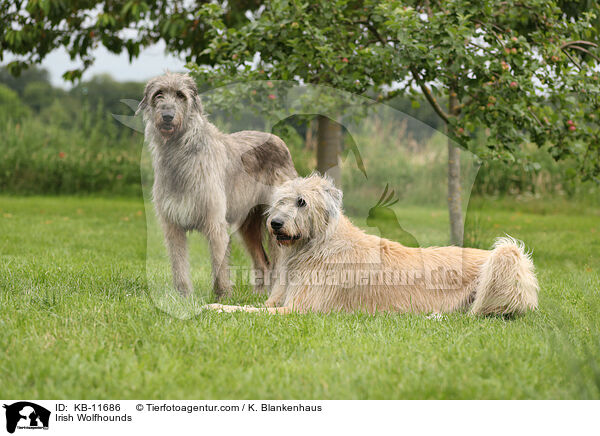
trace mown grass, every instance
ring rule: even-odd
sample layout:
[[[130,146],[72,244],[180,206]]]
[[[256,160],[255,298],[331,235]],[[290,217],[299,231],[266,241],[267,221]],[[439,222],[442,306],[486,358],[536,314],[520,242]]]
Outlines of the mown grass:
[[[596,207],[553,210],[535,207],[506,207],[505,203],[480,202],[478,210],[469,210],[467,236],[472,245],[486,246],[505,232],[525,240],[533,250],[541,285],[540,310],[517,319],[474,318],[458,313],[439,320],[408,314],[316,314],[280,316],[240,313],[202,313],[188,320],[177,319],[156,308],[149,297],[145,271],[146,227],[143,201],[131,199],[20,197],[0,197],[0,389],[4,398],[312,398],[316,399],[387,398],[600,398],[600,323],[598,315],[600,308],[600,211]],[[441,210],[411,208],[396,210],[404,227],[416,229],[423,234],[446,216]],[[243,284],[231,301],[246,303],[261,301]],[[240,248],[234,248],[233,264],[249,262]],[[380,224],[380,232],[392,237],[396,223]],[[197,244],[198,256],[203,256],[203,244]]]

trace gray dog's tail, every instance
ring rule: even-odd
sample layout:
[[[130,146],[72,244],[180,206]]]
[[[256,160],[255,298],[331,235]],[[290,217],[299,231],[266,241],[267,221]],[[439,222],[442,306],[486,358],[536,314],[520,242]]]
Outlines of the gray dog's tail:
[[[525,252],[523,243],[510,237],[504,237],[496,240],[492,251],[489,257],[483,265],[479,277],[479,281],[470,313],[480,315],[497,314],[501,315],[520,314],[537,307],[538,299],[537,294],[539,289],[534,267],[530,254]]]

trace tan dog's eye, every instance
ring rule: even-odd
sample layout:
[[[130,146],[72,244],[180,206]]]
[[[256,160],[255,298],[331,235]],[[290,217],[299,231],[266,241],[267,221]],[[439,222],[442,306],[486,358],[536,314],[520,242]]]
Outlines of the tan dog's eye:
[[[162,91],[158,91],[154,94],[153,99],[153,100],[157,100],[163,97],[163,93]]]
[[[178,92],[176,93],[177,97],[181,99],[185,99],[186,98],[184,93],[180,91],[176,91]]]
[[[302,197],[298,197],[296,204],[299,208],[307,206],[305,201]]]

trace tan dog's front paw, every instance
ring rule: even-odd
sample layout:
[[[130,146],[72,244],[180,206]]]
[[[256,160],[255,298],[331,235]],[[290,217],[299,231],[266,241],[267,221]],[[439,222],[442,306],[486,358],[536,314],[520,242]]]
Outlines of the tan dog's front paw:
[[[230,313],[240,311],[251,313],[266,312],[272,314],[283,314],[290,313],[291,309],[287,307],[281,307],[259,308],[251,306],[245,306],[225,305],[218,303],[214,303],[203,306],[204,309],[208,310],[212,310],[223,313]]]
[[[203,306],[202,308],[206,310],[210,310],[222,312],[224,311],[223,307],[225,306],[223,305],[218,303],[214,303],[212,304],[208,304]]]
[[[262,310],[255,307],[250,306],[246,306],[226,305],[218,303],[214,303],[203,306],[204,309],[217,311],[220,312],[230,313],[239,311],[250,312],[258,312]]]
[[[277,305],[277,301],[269,298],[269,299],[266,300],[265,305],[267,307],[276,307]]]
[[[273,314],[288,314],[292,312],[292,309],[288,307],[269,307],[265,309],[262,310],[266,310],[268,313]]]

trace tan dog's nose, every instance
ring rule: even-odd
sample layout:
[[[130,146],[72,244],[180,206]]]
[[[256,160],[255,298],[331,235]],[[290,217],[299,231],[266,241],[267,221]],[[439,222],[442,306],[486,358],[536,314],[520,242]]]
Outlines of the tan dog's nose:
[[[282,220],[275,218],[271,220],[271,228],[274,230],[279,230],[283,227],[283,223],[284,224]]]

